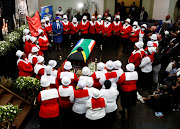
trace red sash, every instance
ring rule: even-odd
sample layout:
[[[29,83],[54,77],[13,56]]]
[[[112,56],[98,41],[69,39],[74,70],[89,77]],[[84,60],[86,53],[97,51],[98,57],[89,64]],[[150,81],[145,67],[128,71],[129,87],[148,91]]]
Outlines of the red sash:
[[[93,98],[91,99],[92,105],[92,109],[100,108],[104,108],[105,106],[105,102],[104,98],[99,98],[97,99]]]
[[[88,97],[89,95],[88,90],[84,90],[80,89],[79,90],[75,90],[74,93],[74,98],[79,98]]]
[[[117,77],[117,73],[115,72],[111,72],[109,73],[105,73],[106,79],[108,80],[112,78],[116,78]]]

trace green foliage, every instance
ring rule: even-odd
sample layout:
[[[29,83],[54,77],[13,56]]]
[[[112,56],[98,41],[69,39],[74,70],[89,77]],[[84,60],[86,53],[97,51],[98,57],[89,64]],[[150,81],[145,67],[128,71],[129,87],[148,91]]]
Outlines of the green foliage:
[[[37,79],[33,77],[18,77],[16,81],[16,85],[18,89],[22,90],[25,89],[29,90],[30,89],[40,90],[41,88],[40,81]]]
[[[22,109],[18,109],[20,108],[18,106],[14,106],[11,104],[7,104],[9,105],[0,106],[0,122],[5,121],[13,121],[14,119],[17,115]]]
[[[10,33],[6,36],[4,41],[0,41],[0,56],[4,56],[6,53],[12,49],[17,47],[18,45],[19,47],[22,42],[23,31],[25,28],[29,28],[28,25],[22,25],[19,29],[14,31]]]

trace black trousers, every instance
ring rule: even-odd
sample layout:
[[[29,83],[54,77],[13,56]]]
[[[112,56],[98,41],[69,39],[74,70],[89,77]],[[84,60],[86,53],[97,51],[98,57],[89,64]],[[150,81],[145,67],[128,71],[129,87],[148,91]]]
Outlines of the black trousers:
[[[59,117],[51,118],[41,118],[40,116],[40,129],[59,129],[59,120],[60,122]]]
[[[153,84],[152,77],[152,72],[148,73],[145,73],[141,71],[138,73],[138,78],[139,76],[137,84],[138,86],[138,88],[147,89],[148,89],[152,88]]]
[[[40,50],[43,52],[44,56],[45,64],[47,63],[48,54],[48,50]]]
[[[71,43],[74,43],[75,46],[76,44],[79,40],[79,35],[77,34],[72,34],[71,37]]]
[[[119,50],[120,46],[120,36],[114,35],[112,36],[113,46],[113,50]]]
[[[103,44],[103,49],[106,50],[112,50],[113,46],[112,37],[111,36],[107,37],[108,36],[103,36],[102,40],[103,38],[102,46]]]
[[[103,40],[102,42],[103,36],[100,34],[95,34],[96,44],[96,46],[100,47],[101,44],[102,46]]]
[[[60,108],[60,112],[61,122],[61,127],[64,129],[69,129],[73,126],[72,125],[68,123],[71,121],[73,121],[73,116],[72,118],[73,114],[72,108],[66,108],[68,109],[64,108]]]
[[[70,45],[69,34],[63,34],[63,47],[68,48]]]
[[[91,39],[96,40],[96,35],[95,34],[91,34],[91,32],[88,36],[88,39]]]
[[[82,34],[80,35],[81,39],[84,38],[84,39],[88,39],[88,34]]]
[[[121,42],[123,46],[123,53],[124,53],[128,51],[129,42],[129,38],[121,38]]]

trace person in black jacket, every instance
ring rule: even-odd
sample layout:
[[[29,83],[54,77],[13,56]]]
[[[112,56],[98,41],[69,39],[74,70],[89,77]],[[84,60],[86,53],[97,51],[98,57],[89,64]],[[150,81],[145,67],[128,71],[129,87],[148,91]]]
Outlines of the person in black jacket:
[[[87,20],[91,21],[90,20],[90,13],[89,15],[87,8],[82,16],[83,18],[83,16],[87,16]]]
[[[142,7],[139,14],[140,18],[140,21],[146,22],[148,17],[148,13],[146,12],[144,7]]]
[[[77,17],[77,21],[80,22],[82,19],[82,15],[81,17],[79,10],[75,16],[76,19]]]

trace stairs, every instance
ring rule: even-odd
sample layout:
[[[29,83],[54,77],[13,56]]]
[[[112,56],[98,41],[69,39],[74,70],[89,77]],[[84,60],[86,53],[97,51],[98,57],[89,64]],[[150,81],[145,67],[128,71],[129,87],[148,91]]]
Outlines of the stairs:
[[[4,89],[0,88],[0,106],[5,105],[7,105],[9,103],[13,104],[15,107],[16,105],[19,106],[20,110],[21,108],[22,110],[17,116],[12,123],[12,127],[10,128],[14,129],[18,129],[28,114],[31,110],[32,106],[18,97],[17,96],[17,95],[11,93]]]

